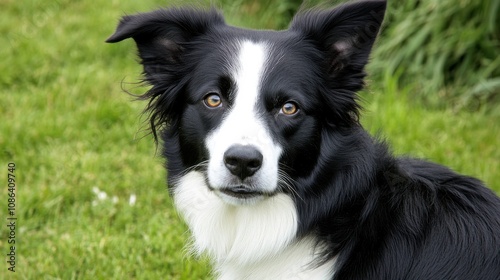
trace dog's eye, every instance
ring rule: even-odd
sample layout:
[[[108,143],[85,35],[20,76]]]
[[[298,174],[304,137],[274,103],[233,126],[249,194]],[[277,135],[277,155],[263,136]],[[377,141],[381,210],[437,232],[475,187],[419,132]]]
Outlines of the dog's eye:
[[[297,104],[293,102],[286,102],[281,108],[280,113],[286,115],[290,116],[295,114],[297,113],[299,109]]]
[[[209,93],[204,99],[204,101],[205,105],[211,108],[215,108],[221,106],[222,102],[222,100],[220,96],[218,94],[214,93]]]

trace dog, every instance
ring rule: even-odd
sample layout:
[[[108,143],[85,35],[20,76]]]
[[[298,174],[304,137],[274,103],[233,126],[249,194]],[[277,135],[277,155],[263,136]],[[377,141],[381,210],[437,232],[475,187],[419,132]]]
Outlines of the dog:
[[[150,101],[146,108],[155,140],[161,138],[162,154],[167,160],[168,184],[175,206],[190,228],[196,253],[209,255],[219,279],[406,279],[500,279],[500,199],[477,179],[457,174],[444,166],[417,159],[393,156],[384,142],[366,132],[358,120],[361,108],[357,100],[357,92],[364,87],[365,67],[385,14],[386,1],[348,2],[333,8],[315,8],[297,13],[287,30],[280,31],[243,29],[227,25],[221,13],[213,8],[178,7],[124,16],[108,42],[112,44],[132,37],[137,46],[145,82],[152,87],[139,98]]]

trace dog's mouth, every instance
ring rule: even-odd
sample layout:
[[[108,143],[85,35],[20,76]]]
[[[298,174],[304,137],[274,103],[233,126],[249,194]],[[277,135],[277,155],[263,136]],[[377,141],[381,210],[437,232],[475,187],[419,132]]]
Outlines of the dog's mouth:
[[[252,205],[268,198],[274,195],[276,193],[271,193],[260,190],[250,186],[244,185],[236,185],[232,186],[228,186],[220,188],[209,188],[225,202],[229,204],[237,206],[246,205]]]
[[[235,198],[242,199],[246,199],[253,198],[266,195],[266,193],[248,188],[248,187],[242,185],[240,186],[228,187],[220,189],[218,191],[224,194]]]

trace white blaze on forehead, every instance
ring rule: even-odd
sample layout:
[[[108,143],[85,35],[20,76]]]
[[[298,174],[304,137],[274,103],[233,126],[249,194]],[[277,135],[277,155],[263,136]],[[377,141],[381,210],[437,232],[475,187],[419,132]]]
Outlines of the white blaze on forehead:
[[[235,86],[232,106],[220,125],[207,138],[206,145],[210,155],[208,174],[209,183],[216,189],[228,184],[232,176],[225,166],[223,160],[223,155],[228,148],[235,144],[246,145],[251,145],[257,148],[263,155],[263,165],[253,177],[254,185],[264,191],[272,192],[276,190],[278,177],[278,162],[281,152],[281,148],[273,139],[268,127],[259,112],[259,99],[261,88],[262,77],[265,72],[268,55],[268,47],[263,43],[257,43],[249,41],[244,41],[240,43],[238,55],[231,67],[232,71],[231,75]]]
[[[261,80],[265,65],[266,55],[266,50],[265,45],[248,42],[244,42],[241,47],[238,64],[236,71],[235,79],[237,87],[237,92],[235,100],[235,107],[237,106],[236,110],[253,110],[257,102],[260,89]]]

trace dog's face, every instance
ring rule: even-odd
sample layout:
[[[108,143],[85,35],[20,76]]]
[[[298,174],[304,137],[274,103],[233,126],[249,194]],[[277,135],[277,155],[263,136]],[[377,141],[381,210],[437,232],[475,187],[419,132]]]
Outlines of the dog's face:
[[[299,155],[304,162],[318,151],[314,145],[307,145],[317,141],[319,124],[315,114],[318,87],[313,83],[314,79],[304,79],[304,73],[318,72],[317,65],[304,63],[314,53],[300,52],[300,44],[292,38],[283,38],[281,43],[275,40],[275,46],[264,41],[257,42],[235,36],[230,42],[218,42],[218,46],[213,46],[213,55],[201,56],[211,50],[200,49],[201,67],[195,70],[187,91],[189,99],[180,120],[181,142],[185,143],[192,142],[191,151],[199,150],[195,164],[206,160],[206,177],[209,187],[224,200],[232,204],[251,203],[282,191],[287,179],[286,173],[278,173],[284,168],[297,168],[293,164]],[[287,36],[282,33],[273,36]],[[292,64],[296,67],[285,67]],[[202,145],[201,149],[195,147]]]
[[[313,175],[315,166],[329,163],[321,162],[320,155],[325,144],[325,134],[342,136],[349,133],[350,128],[357,125],[358,108],[355,92],[362,88],[363,71],[386,8],[384,0],[356,3],[325,11],[309,11],[295,17],[287,31],[252,31],[227,26],[219,12],[182,9],[162,10],[123,18],[115,34],[107,42],[116,42],[131,37],[136,41],[144,68],[145,80],[153,87],[142,98],[150,100],[149,107],[153,132],[161,131],[170,178],[180,177],[189,170],[201,171],[208,188],[224,201],[236,205],[255,203],[278,193],[297,193],[296,180]]]

